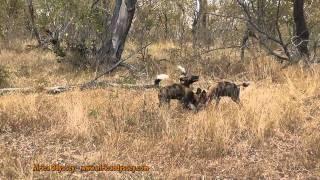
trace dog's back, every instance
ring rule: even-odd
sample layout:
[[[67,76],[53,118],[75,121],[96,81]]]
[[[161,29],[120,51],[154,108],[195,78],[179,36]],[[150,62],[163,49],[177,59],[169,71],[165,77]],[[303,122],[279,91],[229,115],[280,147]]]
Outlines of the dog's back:
[[[222,82],[217,82],[219,83],[215,86],[211,86],[209,89],[209,92],[207,96],[208,101],[206,102],[209,103],[214,97],[217,101],[217,105],[218,104],[221,97],[225,97],[226,96],[231,98],[234,102],[239,103],[240,101],[240,86],[246,87],[249,86],[249,83],[244,83],[238,84],[238,85],[232,82],[226,81],[220,81]]]
[[[219,82],[215,90],[215,96],[221,97],[226,96],[231,97],[238,96],[239,94],[240,88],[234,83],[226,81],[222,81],[224,82]]]
[[[187,71],[182,67],[178,65],[178,68],[181,72],[182,73],[179,79],[180,83],[173,83],[164,87],[160,87],[160,82],[165,79],[169,79],[169,76],[165,74],[158,75],[154,82],[155,86],[160,88],[158,96],[159,100],[159,105],[160,107],[162,103],[166,103],[170,104],[170,100],[172,99],[176,99],[183,103],[186,108],[189,104],[194,104],[196,100],[193,92],[191,88],[190,89],[190,85],[199,80],[199,76],[193,75],[185,72]]]
[[[185,95],[185,91],[184,89],[185,87],[180,84],[174,83],[174,84],[160,88],[159,98],[160,96],[161,98],[165,97],[169,99],[177,99],[181,100],[184,95]]]

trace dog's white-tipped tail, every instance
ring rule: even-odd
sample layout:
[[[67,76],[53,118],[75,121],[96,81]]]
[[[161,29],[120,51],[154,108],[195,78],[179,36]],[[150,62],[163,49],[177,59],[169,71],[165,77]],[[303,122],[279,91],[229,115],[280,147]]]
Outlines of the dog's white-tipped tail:
[[[247,87],[251,84],[249,82],[243,82],[243,83],[236,85],[239,86]]]
[[[154,83],[155,85],[159,86],[159,84],[161,81],[162,80],[167,79],[170,77],[166,74],[161,74],[157,75],[155,80]]]
[[[241,85],[244,87],[247,87],[251,84],[249,82],[245,82]]]
[[[186,74],[186,69],[180,65],[178,65],[177,68],[184,74]]]
[[[166,74],[160,74],[158,75],[157,75],[156,79],[162,80],[167,79],[170,77]]]

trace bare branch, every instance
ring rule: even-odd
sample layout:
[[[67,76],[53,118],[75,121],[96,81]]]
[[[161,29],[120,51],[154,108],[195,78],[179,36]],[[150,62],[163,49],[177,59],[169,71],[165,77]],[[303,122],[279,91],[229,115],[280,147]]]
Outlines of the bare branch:
[[[279,23],[280,13],[281,0],[278,0],[277,8],[276,19],[276,23],[275,21],[276,28],[280,42],[280,44],[282,47],[285,53],[289,60],[291,59],[291,56],[288,50],[287,46],[288,45],[284,43],[280,29]]]
[[[280,45],[283,49],[287,57],[284,57],[278,54],[271,49],[265,42],[260,40],[261,45],[272,55],[276,57],[281,60],[290,60],[290,56],[289,52],[287,48],[287,44],[284,43],[283,40],[279,25],[278,23],[280,15],[280,0],[278,0],[277,14],[276,21],[276,28],[278,36],[279,39],[270,35],[259,27],[254,21],[250,14],[249,8],[245,3],[240,0],[237,0],[238,4],[241,6],[245,13],[247,17],[247,19],[246,20],[253,29],[264,36],[268,39]],[[256,37],[257,39],[259,38],[257,37]]]
[[[91,6],[91,11],[94,9],[99,2],[101,0],[93,0],[93,2]]]
[[[284,57],[276,53],[267,45],[263,42],[261,42],[261,43],[266,50],[272,55],[276,57],[281,60],[284,60],[289,61],[289,58],[288,57]]]
[[[219,50],[230,49],[236,48],[240,48],[242,46],[236,45],[233,46],[223,47],[214,48],[214,49],[207,50],[203,52],[201,52],[201,55],[209,53],[213,51]]]
[[[228,18],[239,19],[240,20],[247,21],[247,19],[243,17],[237,16],[228,15],[213,13],[208,13],[206,14],[211,15],[219,17]]]
[[[87,86],[90,86],[92,84],[101,77],[113,71],[117,67],[124,62],[129,59],[136,54],[146,48],[152,44],[153,43],[148,43],[148,44],[144,46],[135,52],[131,54],[126,58],[121,60],[116,63],[111,67],[99,75],[97,76],[92,80],[82,85],[82,89],[83,88]]]
[[[254,23],[249,11],[249,10],[246,5],[242,2],[240,1],[242,0],[237,0],[238,4],[241,6],[245,13],[247,17],[247,23],[248,21],[250,25],[257,31],[261,34],[265,36],[269,39],[279,44],[281,44],[281,41],[280,40],[275,38],[271,36],[267,33],[259,28],[258,25],[257,25]]]

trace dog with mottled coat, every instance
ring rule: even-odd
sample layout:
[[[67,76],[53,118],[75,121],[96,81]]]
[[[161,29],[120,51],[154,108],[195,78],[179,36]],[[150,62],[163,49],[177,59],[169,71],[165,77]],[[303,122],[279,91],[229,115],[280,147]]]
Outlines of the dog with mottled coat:
[[[169,75],[163,74],[158,75],[154,82],[155,85],[160,88],[159,91],[158,95],[159,103],[159,107],[163,105],[163,104],[167,104],[170,105],[170,101],[173,99],[179,100],[185,108],[194,109],[196,108],[197,104],[198,103],[196,94],[193,92],[190,86],[195,82],[199,81],[199,76],[193,75],[186,72],[185,68],[178,66],[178,68],[181,72],[181,75],[179,79],[180,83],[173,83],[169,85],[162,87],[160,87],[160,82],[165,79],[169,79]]]

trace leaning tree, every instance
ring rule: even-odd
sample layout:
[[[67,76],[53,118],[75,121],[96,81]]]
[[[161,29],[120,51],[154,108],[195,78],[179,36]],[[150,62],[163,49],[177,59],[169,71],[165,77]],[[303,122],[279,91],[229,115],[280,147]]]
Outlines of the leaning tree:
[[[117,0],[115,6],[113,14],[111,21],[111,25],[108,28],[107,32],[110,32],[109,36],[105,40],[97,55],[97,64],[100,68],[104,69],[111,65],[120,64],[121,58],[122,53],[124,49],[126,39],[131,26],[135,11],[136,0]]]

